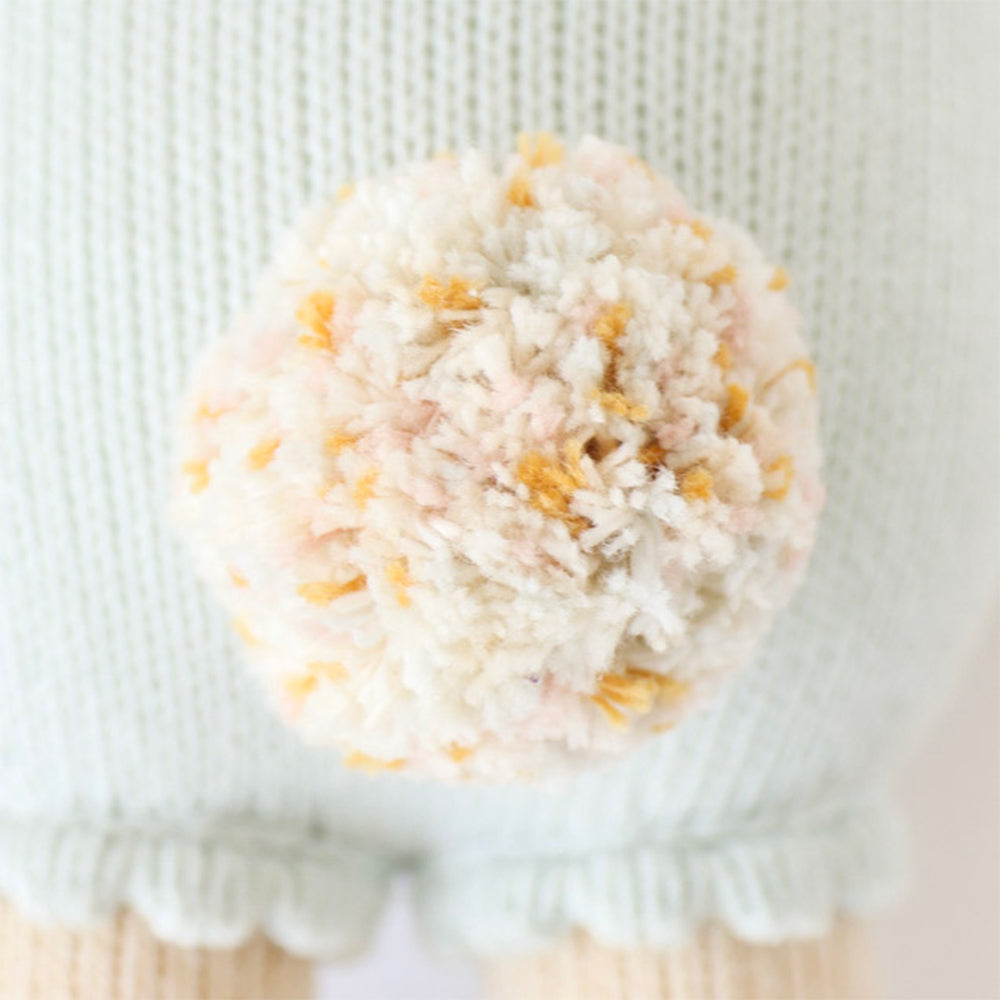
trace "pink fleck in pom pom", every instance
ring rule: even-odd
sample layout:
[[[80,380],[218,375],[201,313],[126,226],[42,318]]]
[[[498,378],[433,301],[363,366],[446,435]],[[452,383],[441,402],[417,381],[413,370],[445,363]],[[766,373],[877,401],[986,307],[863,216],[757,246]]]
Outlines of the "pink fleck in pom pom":
[[[176,514],[203,575],[231,615],[249,660],[290,721],[308,740],[339,748],[349,766],[496,781],[545,775],[617,754],[673,724],[725,676],[742,667],[803,574],[821,504],[815,375],[785,293],[787,273],[770,265],[740,229],[693,216],[674,187],[625,150],[590,137],[568,152],[552,136],[525,137],[500,173],[478,152],[431,160],[382,179],[364,180],[308,215],[290,235],[247,312],[204,356],[180,418]]]

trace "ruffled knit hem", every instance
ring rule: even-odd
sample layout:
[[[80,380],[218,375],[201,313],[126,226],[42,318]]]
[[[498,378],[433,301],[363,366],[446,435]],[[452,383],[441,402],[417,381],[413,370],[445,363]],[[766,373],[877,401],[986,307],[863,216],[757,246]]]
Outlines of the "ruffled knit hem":
[[[466,854],[439,859],[424,869],[418,880],[417,905],[420,922],[431,946],[441,954],[497,955],[537,950],[580,928],[609,946],[671,947],[686,943],[705,923],[719,923],[740,939],[764,944],[825,934],[836,915],[862,915],[893,900],[902,883],[902,830],[893,813],[877,809],[846,816],[820,826],[728,834],[723,837],[597,851],[580,857],[500,858]]]
[[[108,917],[125,905],[141,916],[159,939],[183,946],[236,947],[259,929],[288,951],[307,957],[343,957],[360,952],[367,943],[384,901],[390,876],[388,862],[356,848],[299,834],[270,831],[132,829],[109,832],[73,826],[48,827],[28,821],[21,823],[0,822],[0,893],[33,919],[79,925]]]

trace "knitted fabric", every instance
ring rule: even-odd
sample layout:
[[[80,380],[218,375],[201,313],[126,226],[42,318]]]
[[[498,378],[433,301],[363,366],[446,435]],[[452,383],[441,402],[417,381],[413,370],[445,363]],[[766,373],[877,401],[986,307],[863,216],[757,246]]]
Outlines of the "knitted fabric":
[[[869,944],[861,925],[839,919],[822,939],[753,946],[739,941],[717,926],[707,927],[687,945],[662,951],[643,949],[624,951],[603,947],[579,932],[541,955],[493,963],[487,980],[489,1000],[807,1000],[859,1000],[877,995]]]
[[[542,943],[578,924],[608,943],[666,945],[711,918],[744,937],[766,940],[818,932],[836,911],[869,909],[892,890],[898,850],[886,783],[894,762],[947,690],[954,646],[985,597],[995,559],[996,295],[996,7],[969,3],[675,3],[548,0],[123,3],[10,0],[2,6],[0,488],[0,891],[35,913],[81,921],[128,901],[160,936],[190,944],[235,944],[258,926],[299,952],[349,951],[364,945],[395,866],[415,868],[425,929],[443,946],[493,951]],[[456,788],[344,771],[273,721],[240,664],[227,624],[195,581],[165,522],[170,420],[194,357],[245,300],[269,247],[297,210],[348,180],[473,144],[498,157],[522,128],[604,136],[632,148],[709,213],[739,220],[790,274],[821,380],[827,504],[808,579],[750,667],[712,704],[618,765],[578,778],[568,791]]]
[[[306,1000],[313,995],[311,963],[294,958],[258,934],[232,951],[184,948],[159,942],[135,914],[127,912],[104,924],[82,930],[38,925],[27,920],[10,905],[0,903],[0,1000]]]
[[[392,177],[362,180],[344,197],[306,213],[258,284],[253,304],[205,354],[181,414],[174,507],[196,562],[244,640],[245,656],[289,721],[309,742],[340,748],[346,765],[465,780],[542,780],[626,750],[670,727],[752,658],[754,647],[803,577],[824,495],[818,474],[815,377],[783,286],[787,280],[738,229],[697,219],[674,187],[625,149],[590,137],[568,151],[552,137],[525,135],[501,172],[475,150],[411,165]]]

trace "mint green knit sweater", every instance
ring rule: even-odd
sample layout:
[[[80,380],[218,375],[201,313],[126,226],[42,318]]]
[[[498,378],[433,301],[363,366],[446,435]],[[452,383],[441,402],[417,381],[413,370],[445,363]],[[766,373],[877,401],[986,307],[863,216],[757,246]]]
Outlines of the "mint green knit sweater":
[[[441,947],[496,952],[532,946],[580,925],[610,943],[667,944],[710,918],[755,941],[819,933],[837,911],[864,912],[896,885],[900,843],[886,783],[901,752],[946,692],[956,649],[989,595],[996,561],[997,194],[996,7],[973,3],[700,3],[580,0],[276,0],[151,3],[8,0],[2,6],[0,317],[0,892],[36,915],[81,922],[127,903],[176,943],[233,944],[259,925],[290,949],[315,955],[363,947],[394,871],[415,871],[423,926]],[[171,415],[193,357],[244,301],[274,239],[302,206],[347,181],[452,146],[505,151],[520,128],[599,134],[634,148],[708,210],[741,221],[791,273],[821,377],[828,501],[809,581],[756,660],[713,704],[625,761],[579,778],[568,789],[454,787],[345,772],[327,752],[307,749],[274,720],[240,664],[228,629],[174,543],[164,517]]]

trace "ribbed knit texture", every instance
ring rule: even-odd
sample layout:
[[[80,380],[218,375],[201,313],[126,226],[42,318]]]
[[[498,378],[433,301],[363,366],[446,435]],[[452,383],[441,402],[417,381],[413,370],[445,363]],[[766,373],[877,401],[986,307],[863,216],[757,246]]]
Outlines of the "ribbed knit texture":
[[[524,0],[70,2],[9,0],[2,6],[0,305],[0,890],[35,912],[79,921],[130,902],[162,937],[186,943],[233,945],[258,926],[299,952],[347,951],[364,945],[392,868],[403,861],[417,868],[425,927],[441,946],[493,951],[536,945],[579,924],[607,942],[666,945],[710,918],[759,941],[819,932],[836,910],[866,910],[889,892],[898,849],[883,787],[894,761],[947,690],[954,646],[983,598],[995,560],[997,247],[996,6],[970,3],[681,3]],[[503,152],[519,128],[547,128],[572,139],[589,130],[633,148],[707,210],[743,223],[791,274],[820,376],[828,502],[808,582],[753,666],[712,706],[625,763],[579,779],[569,790],[451,788],[343,773],[326,753],[305,749],[273,719],[239,664],[226,624],[197,585],[164,522],[170,417],[192,358],[243,302],[272,241],[302,205],[351,178],[465,144]]]
[[[541,955],[495,962],[487,979],[489,1000],[859,1000],[876,995],[871,955],[862,927],[854,922],[838,921],[824,938],[758,947],[739,941],[717,926],[708,927],[686,946],[659,951],[648,949],[620,950],[603,947],[579,932]]]
[[[292,957],[258,934],[239,948],[224,950],[184,948],[159,942],[137,916],[128,912],[107,923],[85,930],[43,926],[30,922],[10,905],[0,903],[0,1000],[307,1000],[313,993],[311,963]]]

